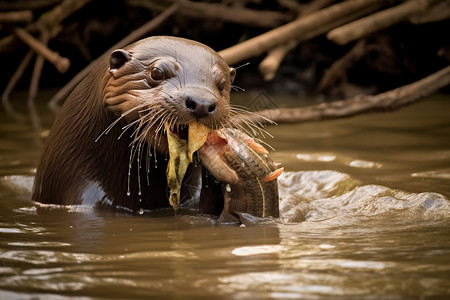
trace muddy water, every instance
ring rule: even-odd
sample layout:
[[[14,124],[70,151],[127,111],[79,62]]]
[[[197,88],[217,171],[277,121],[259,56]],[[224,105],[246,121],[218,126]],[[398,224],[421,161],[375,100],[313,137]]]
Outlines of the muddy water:
[[[39,107],[42,130],[34,131],[29,121],[20,124],[0,109],[0,299],[310,299],[445,299],[450,297],[450,100],[448,96],[436,96],[389,114],[376,114],[316,123],[273,127],[268,130],[277,138],[267,140],[277,151],[271,155],[288,170],[280,179],[280,218],[275,220],[257,220],[249,217],[246,226],[237,227],[217,226],[214,219],[197,216],[187,212],[175,217],[171,211],[150,212],[140,215],[95,211],[82,207],[40,207],[29,200],[34,171],[42,146],[41,131],[50,125],[53,118],[43,107]],[[19,101],[16,108],[26,111]]]

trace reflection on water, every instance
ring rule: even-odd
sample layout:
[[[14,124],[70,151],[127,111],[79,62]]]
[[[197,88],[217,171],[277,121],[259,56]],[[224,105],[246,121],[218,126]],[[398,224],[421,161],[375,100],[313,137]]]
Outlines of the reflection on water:
[[[437,97],[393,113],[362,116],[317,123],[280,126],[269,129],[276,139],[269,141],[277,150],[272,156],[289,170],[279,179],[281,202],[279,219],[269,220],[248,219],[246,226],[216,226],[215,219],[186,213],[175,217],[171,210],[150,212],[137,216],[115,212],[94,211],[87,207],[37,206],[29,200],[34,171],[42,145],[41,132],[33,132],[29,125],[17,123],[0,112],[0,299],[150,299],[212,299],[437,299],[450,297],[450,202],[450,124],[448,99]],[[51,123],[51,114],[41,120],[45,127]]]

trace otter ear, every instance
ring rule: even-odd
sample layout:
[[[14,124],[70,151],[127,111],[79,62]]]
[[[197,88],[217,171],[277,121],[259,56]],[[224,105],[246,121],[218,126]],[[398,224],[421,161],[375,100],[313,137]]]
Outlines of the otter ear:
[[[232,68],[230,68],[230,80],[232,84],[236,76],[236,69]]]
[[[118,69],[131,59],[131,54],[128,52],[122,49],[117,49],[119,50],[115,50],[111,53],[110,60],[110,72],[114,73],[113,72]]]

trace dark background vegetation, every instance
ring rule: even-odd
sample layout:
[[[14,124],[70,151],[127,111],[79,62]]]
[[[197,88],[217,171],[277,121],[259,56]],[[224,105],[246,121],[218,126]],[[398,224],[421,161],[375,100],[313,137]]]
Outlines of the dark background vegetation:
[[[448,54],[441,51],[450,45],[450,20],[418,25],[406,22],[396,25],[367,37],[367,42],[378,46],[347,71],[348,81],[354,88],[347,93],[363,92],[368,93],[379,93],[418,80],[448,65]],[[63,30],[48,43],[48,47],[71,60],[70,69],[62,75],[50,64],[46,61],[40,81],[40,88],[60,88],[88,64],[129,33],[158,15],[172,1],[150,1],[156,9],[151,10],[126,0],[93,0],[63,22]],[[249,60],[249,65],[239,69],[236,85],[246,89],[264,89],[271,93],[285,93],[297,96],[315,94],[317,85],[324,73],[330,65],[350,50],[354,43],[343,46],[337,45],[321,36],[301,43],[287,55],[274,79],[267,84],[258,71],[258,64],[264,57],[259,57]],[[270,29],[244,26],[210,19],[205,19],[200,16],[194,17],[175,14],[156,29],[150,35],[173,35],[200,41],[218,51],[265,32]],[[290,19],[294,20],[299,10],[312,1],[247,0],[243,1],[222,0],[224,1],[202,1],[200,2],[222,3],[233,6],[240,6],[262,11],[267,10],[284,12]],[[2,64],[0,75],[0,90],[3,90],[29,48],[23,44],[13,51],[1,54]],[[35,0],[4,1],[0,1],[0,9],[6,11]],[[33,10],[33,18],[35,19],[62,1],[52,0],[45,0],[49,4]],[[24,76],[20,81],[16,89],[28,89],[33,64],[30,64]],[[344,88],[340,93],[324,95],[330,97],[343,97],[348,96]],[[11,33],[6,25],[0,33],[0,37],[4,37]]]

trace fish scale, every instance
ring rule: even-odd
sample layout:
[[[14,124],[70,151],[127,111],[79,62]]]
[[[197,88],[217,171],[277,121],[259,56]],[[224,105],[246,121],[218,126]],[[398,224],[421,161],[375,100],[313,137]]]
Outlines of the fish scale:
[[[236,207],[242,207],[242,201],[246,202],[246,209],[244,212],[260,217],[264,217],[271,216],[278,217],[279,213],[278,204],[278,188],[276,179],[265,183],[264,178],[269,174],[275,170],[275,165],[266,154],[257,153],[242,140],[249,137],[244,134],[234,129],[227,129],[227,139],[232,151],[224,151],[223,156],[230,167],[238,174],[240,181],[236,184],[230,186],[231,192],[224,191],[225,194],[229,193],[230,200],[241,205],[230,205],[231,208]],[[239,195],[241,199],[235,199],[234,195]]]

